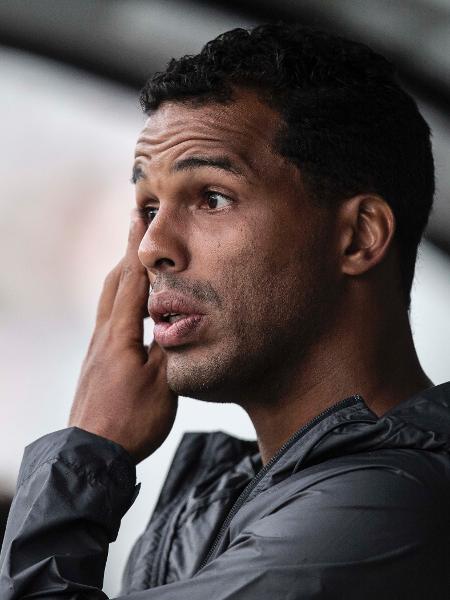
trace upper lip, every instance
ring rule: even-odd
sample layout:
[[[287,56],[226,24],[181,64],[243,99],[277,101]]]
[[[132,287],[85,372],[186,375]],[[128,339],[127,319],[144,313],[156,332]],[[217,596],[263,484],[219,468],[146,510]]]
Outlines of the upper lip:
[[[148,305],[148,311],[151,318],[157,323],[162,322],[164,314],[177,314],[190,315],[195,314],[199,315],[204,314],[195,302],[188,298],[171,292],[159,292],[151,295]]]

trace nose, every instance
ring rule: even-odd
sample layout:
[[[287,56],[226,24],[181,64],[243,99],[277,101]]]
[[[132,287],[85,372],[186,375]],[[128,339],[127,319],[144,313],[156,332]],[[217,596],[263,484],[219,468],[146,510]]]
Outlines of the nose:
[[[160,209],[149,226],[141,242],[138,252],[139,259],[145,268],[151,273],[156,276],[160,273],[167,272],[180,272],[186,269],[189,262],[189,256],[188,249],[186,244],[187,240],[185,229],[182,222],[175,215]]]

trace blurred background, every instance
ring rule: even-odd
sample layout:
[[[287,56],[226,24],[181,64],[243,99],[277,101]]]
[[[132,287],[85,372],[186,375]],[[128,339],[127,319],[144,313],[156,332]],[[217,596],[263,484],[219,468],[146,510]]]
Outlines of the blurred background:
[[[405,87],[415,96],[432,129],[437,175],[435,208],[421,249],[413,293],[411,318],[419,356],[428,374],[436,384],[450,378],[450,172],[447,165],[450,154],[450,0],[341,0],[334,2],[323,0],[192,1],[160,0],[1,0],[0,5],[0,245],[3,272],[0,281],[0,400],[1,404],[0,459],[0,509],[4,512],[13,489],[24,446],[43,434],[65,427],[80,367],[93,325],[96,304],[104,276],[123,255],[134,192],[129,182],[135,139],[144,121],[138,105],[138,90],[151,73],[164,67],[171,57],[199,51],[205,42],[228,29],[276,20],[296,21],[364,41],[396,62]],[[255,435],[245,414],[237,406],[211,406],[183,398],[175,428],[161,449],[137,469],[142,488],[136,503],[124,519],[118,541],[111,546],[105,578],[105,591],[112,596],[118,593],[123,565],[132,543],[146,524],[174,451],[183,431],[221,429],[249,439]]]

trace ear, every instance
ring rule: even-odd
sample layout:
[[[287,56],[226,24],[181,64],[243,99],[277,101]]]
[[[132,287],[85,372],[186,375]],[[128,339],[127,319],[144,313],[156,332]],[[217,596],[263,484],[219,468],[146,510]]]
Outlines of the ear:
[[[360,275],[368,271],[384,259],[391,245],[395,230],[395,218],[391,208],[384,199],[376,195],[358,195],[343,202],[338,211],[338,218],[340,226],[340,243],[342,272],[348,275]]]

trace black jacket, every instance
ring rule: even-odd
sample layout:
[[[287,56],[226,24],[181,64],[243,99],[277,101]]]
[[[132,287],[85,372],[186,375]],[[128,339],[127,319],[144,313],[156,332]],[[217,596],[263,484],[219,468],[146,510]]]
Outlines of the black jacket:
[[[429,389],[395,407],[379,419],[357,395],[334,405],[297,432],[262,470],[256,445],[221,433],[185,435],[178,449],[150,523],[133,550],[126,568],[122,600],[300,600],[316,598],[363,599],[448,600],[450,596],[450,383]],[[135,471],[130,457],[119,445],[73,427],[45,436],[26,449],[1,555],[0,599],[90,600],[107,598],[101,590],[108,545],[116,538],[121,518],[136,497]]]

